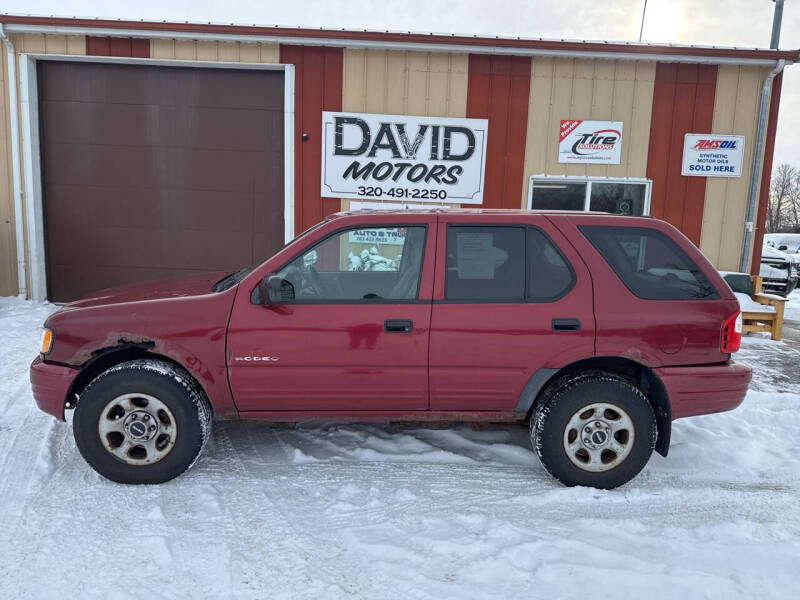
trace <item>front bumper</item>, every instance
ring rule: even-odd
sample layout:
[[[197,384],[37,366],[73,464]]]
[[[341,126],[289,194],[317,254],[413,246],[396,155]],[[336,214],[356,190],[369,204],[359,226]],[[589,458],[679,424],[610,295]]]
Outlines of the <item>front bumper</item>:
[[[30,378],[34,398],[39,409],[55,417],[61,421],[65,421],[64,410],[68,392],[79,370],[64,366],[44,362],[39,355],[30,366]]]
[[[655,371],[665,386],[671,405],[672,419],[727,411],[738,407],[744,400],[752,374],[751,368],[743,363],[731,361],[716,365],[669,367],[657,368]]]

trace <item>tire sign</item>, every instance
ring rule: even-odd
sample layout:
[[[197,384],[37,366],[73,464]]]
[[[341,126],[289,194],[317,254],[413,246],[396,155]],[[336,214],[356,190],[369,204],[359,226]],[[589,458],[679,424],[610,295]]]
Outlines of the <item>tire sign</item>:
[[[623,122],[609,121],[567,120],[560,120],[558,162],[563,163],[608,164],[620,164]]]
[[[321,196],[362,200],[393,200],[401,202],[441,202],[471,204],[482,204],[488,119],[475,119],[353,113],[323,112]]]

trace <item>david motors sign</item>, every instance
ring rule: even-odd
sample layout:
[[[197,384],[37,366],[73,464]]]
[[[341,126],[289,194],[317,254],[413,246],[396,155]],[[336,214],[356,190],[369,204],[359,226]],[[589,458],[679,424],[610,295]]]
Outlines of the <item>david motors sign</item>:
[[[692,134],[686,133],[684,139],[683,157],[681,174],[685,176],[736,177],[741,177],[745,137],[737,135],[703,134]]]
[[[323,112],[321,194],[326,197],[357,199],[383,199],[405,201],[429,201],[471,204],[482,204],[488,120],[398,115]]]
[[[560,120],[558,163],[620,164],[623,122],[576,120]]]

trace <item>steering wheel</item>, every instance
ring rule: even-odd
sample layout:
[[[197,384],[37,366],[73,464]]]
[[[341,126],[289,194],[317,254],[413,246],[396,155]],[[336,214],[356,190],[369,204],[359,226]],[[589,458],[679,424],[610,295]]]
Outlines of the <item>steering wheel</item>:
[[[322,295],[322,289],[320,279],[313,267],[304,268],[294,265],[288,268],[284,277],[285,280],[292,284],[295,290],[295,297],[299,298],[308,297],[318,297]]]
[[[664,285],[673,286],[679,283],[680,279],[673,273],[665,273],[660,279]]]
[[[323,290],[321,278],[316,270],[313,266],[309,266],[306,271],[307,275],[306,279],[309,287],[313,290],[313,294],[318,297],[323,295]]]

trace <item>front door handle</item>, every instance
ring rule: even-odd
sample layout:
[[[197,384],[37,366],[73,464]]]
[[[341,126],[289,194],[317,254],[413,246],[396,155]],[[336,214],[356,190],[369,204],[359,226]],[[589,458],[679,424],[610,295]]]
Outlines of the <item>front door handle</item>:
[[[555,332],[571,332],[580,331],[580,320],[573,318],[557,318],[551,320],[552,330]]]
[[[395,319],[387,319],[384,324],[386,332],[391,333],[408,333],[412,331],[413,327],[413,323],[411,320]]]

